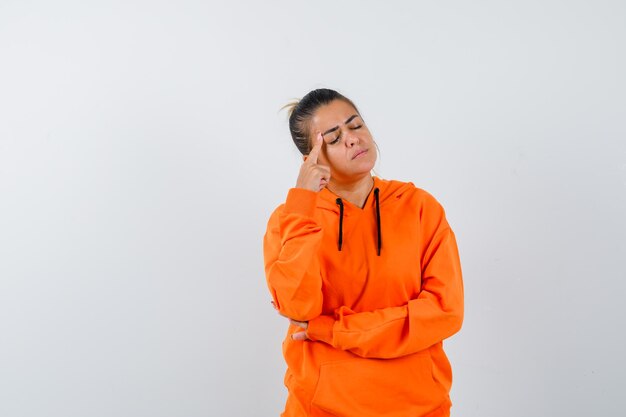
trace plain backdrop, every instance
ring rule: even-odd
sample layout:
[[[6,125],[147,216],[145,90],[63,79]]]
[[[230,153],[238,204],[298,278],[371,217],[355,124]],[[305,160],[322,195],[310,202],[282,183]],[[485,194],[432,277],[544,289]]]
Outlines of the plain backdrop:
[[[279,416],[286,398],[281,342],[288,324],[272,309],[263,271],[262,240],[268,216],[295,183],[301,159],[290,138],[283,105],[317,87],[335,88],[356,101],[382,152],[375,173],[384,178],[409,181],[431,193],[442,203],[459,242],[466,293],[466,314],[463,330],[444,343],[453,366],[454,417],[609,416],[622,413],[626,351],[624,295],[626,288],[626,3],[622,1],[246,1],[0,1],[0,415],[4,417],[122,417]]]

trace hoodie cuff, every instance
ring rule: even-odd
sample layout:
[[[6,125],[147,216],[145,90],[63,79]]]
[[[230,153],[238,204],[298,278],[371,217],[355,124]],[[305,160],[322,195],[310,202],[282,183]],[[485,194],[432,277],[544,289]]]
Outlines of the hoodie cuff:
[[[291,188],[288,193],[284,208],[284,213],[299,214],[309,217],[313,217],[317,203],[317,193],[313,191],[299,188]]]
[[[320,315],[314,319],[310,320],[307,327],[306,334],[309,339],[313,341],[320,341],[332,345],[333,337],[333,327],[335,322],[334,318],[330,316]]]

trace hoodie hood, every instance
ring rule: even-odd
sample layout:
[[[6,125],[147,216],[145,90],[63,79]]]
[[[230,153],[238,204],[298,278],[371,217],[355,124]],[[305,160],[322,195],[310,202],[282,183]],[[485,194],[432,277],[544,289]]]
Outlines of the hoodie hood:
[[[379,188],[379,202],[381,207],[397,202],[407,192],[415,189],[414,183],[408,182],[404,182],[392,180],[386,180],[373,176],[374,184],[366,200],[363,210],[373,205],[373,197],[375,189]],[[332,211],[339,214],[339,209],[335,199],[340,198],[326,187],[318,193],[317,206],[319,208]],[[344,204],[348,205],[355,209],[361,209],[344,200]],[[347,217],[351,214],[346,211],[345,216]]]
[[[330,211],[338,215],[337,247],[338,251],[342,251],[343,246],[344,226],[343,228],[344,218],[357,215],[362,216],[364,212],[371,211],[375,214],[376,224],[376,255],[380,256],[382,248],[382,231],[381,212],[386,206],[399,202],[408,191],[416,189],[412,183],[385,180],[373,176],[374,184],[362,208],[356,206],[346,200],[341,198],[328,189],[325,188],[319,192],[317,202],[317,207],[326,210]]]

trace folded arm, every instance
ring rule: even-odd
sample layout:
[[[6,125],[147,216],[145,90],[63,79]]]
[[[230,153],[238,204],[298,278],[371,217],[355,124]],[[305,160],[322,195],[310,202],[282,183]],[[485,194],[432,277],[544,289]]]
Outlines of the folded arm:
[[[344,306],[336,310],[335,316],[320,316],[310,321],[307,330],[307,336],[310,340],[328,343],[336,348],[350,351],[362,357],[375,358],[395,358],[420,351],[454,334],[460,329],[463,319],[463,287],[461,270],[455,235],[448,226],[438,231],[429,244],[423,265],[421,290],[416,298],[401,306],[356,313]]]

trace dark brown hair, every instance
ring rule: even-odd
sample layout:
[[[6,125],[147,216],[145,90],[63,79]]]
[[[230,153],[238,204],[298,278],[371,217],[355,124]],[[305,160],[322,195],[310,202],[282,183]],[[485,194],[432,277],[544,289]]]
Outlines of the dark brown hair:
[[[330,103],[335,100],[342,100],[351,105],[359,113],[358,109],[351,100],[334,90],[322,88],[314,90],[305,95],[302,99],[289,104],[283,107],[289,109],[289,128],[294,143],[300,152],[304,155],[308,155],[311,149],[310,124],[310,120],[319,108]]]

